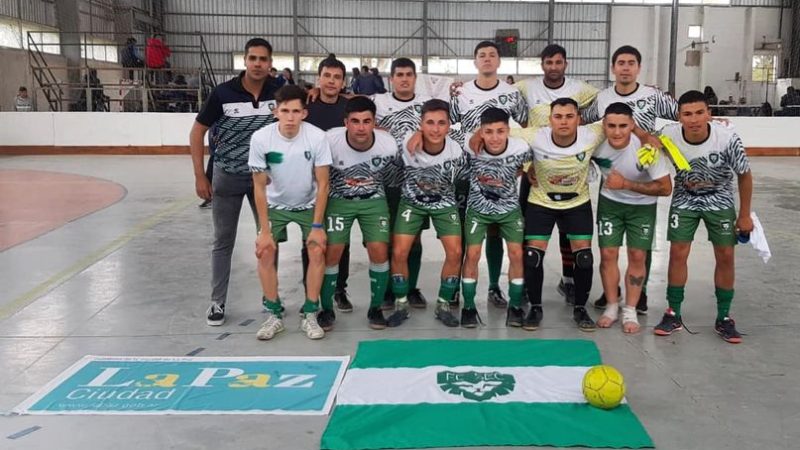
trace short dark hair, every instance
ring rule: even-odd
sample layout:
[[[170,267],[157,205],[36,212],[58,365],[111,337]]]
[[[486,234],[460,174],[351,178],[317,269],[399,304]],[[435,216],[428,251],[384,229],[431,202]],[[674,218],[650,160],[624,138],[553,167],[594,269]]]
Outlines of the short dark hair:
[[[366,65],[362,65],[364,66],[361,66],[362,71],[369,71],[369,67]]]
[[[492,107],[487,109],[482,113],[480,117],[480,121],[481,125],[490,124],[500,122],[507,124],[509,123],[509,114],[505,111],[498,108]]]
[[[18,90],[19,91],[23,91],[27,92],[27,88],[24,86],[20,86]]]
[[[623,45],[614,52],[612,56],[612,65],[615,64],[618,57],[623,54],[629,54],[634,56],[637,60],[637,64],[641,65],[642,56],[638,49],[632,46],[628,45]]]
[[[250,48],[255,47],[266,47],[271,57],[273,53],[273,49],[270,43],[266,40],[262,38],[253,38],[248,40],[245,46],[245,54],[247,54]]]
[[[499,47],[494,42],[490,41],[481,41],[481,42],[477,44],[474,50],[474,52],[473,57],[477,56],[478,53],[481,49],[490,47],[495,49],[499,56],[500,52]]]
[[[326,58],[319,63],[318,68],[318,75],[321,75],[323,68],[330,68],[334,69],[339,68],[342,72],[343,78],[346,74],[346,66],[340,60],[336,59],[335,55],[331,54]]]
[[[390,75],[394,75],[397,68],[410,67],[416,75],[416,66],[414,62],[408,58],[402,57],[396,59],[392,61],[390,69]]]
[[[306,91],[302,88],[296,85],[285,85],[277,90],[274,96],[277,105],[290,101],[299,99],[304,109],[306,106],[306,101],[307,95]]]
[[[570,105],[574,106],[576,110],[580,109],[578,104],[574,99],[566,97],[562,97],[555,100],[550,104],[551,110],[556,106],[565,106]]]
[[[701,102],[708,106],[708,102],[706,96],[702,92],[695,90],[690,90],[681,95],[678,101],[679,108],[686,104]]]
[[[439,99],[432,99],[423,103],[421,110],[421,117],[428,113],[438,111],[444,111],[447,115],[449,120],[449,103],[443,100]]]
[[[633,119],[633,111],[631,107],[624,103],[620,102],[616,102],[609,105],[606,109],[604,113],[605,116],[612,114],[619,114],[629,116]]]
[[[374,102],[367,97],[363,96],[355,96],[348,100],[345,105],[345,116],[348,117],[352,113],[363,112],[367,111],[371,112],[374,117],[376,113],[376,106]]]
[[[566,49],[560,45],[556,44],[550,44],[545,47],[542,51],[540,55],[541,60],[544,61],[545,58],[549,58],[559,54],[561,54],[566,61],[567,57]]]

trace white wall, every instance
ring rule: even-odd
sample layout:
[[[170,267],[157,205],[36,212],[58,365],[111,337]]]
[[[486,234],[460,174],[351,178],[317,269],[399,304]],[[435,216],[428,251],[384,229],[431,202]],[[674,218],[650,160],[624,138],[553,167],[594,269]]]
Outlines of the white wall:
[[[779,8],[715,7],[692,7],[684,6],[679,9],[678,47],[676,78],[676,92],[681,93],[691,89],[701,90],[707,85],[712,86],[720,99],[726,99],[730,95],[737,99],[742,94],[746,96],[749,103],[756,104],[764,101],[765,87],[760,84],[740,84],[732,81],[737,71],[744,80],[751,80],[752,57],[763,41],[778,41]],[[628,44],[637,47],[643,54],[641,81],[664,89],[668,88],[669,66],[669,48],[671,8],[646,6],[616,6],[612,10],[611,52],[622,45]],[[688,36],[688,25],[701,25],[703,29],[703,40],[710,42],[705,46],[701,65],[697,67],[685,67],[685,53],[692,41]],[[792,23],[784,16],[784,33]],[[775,95],[770,89],[769,98],[773,102]]]
[[[28,113],[0,112],[0,146],[78,146],[82,147],[101,146],[184,146],[189,144],[189,133],[196,116],[194,113],[148,113],[34,112]],[[796,131],[800,126],[800,117],[729,117],[747,147],[800,147]]]

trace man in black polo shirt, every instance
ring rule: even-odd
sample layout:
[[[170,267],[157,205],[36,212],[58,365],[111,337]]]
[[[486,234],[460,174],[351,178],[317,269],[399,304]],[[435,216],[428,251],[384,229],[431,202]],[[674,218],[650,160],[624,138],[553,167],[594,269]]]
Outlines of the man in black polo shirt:
[[[197,117],[190,134],[190,144],[197,196],[208,201],[213,197],[212,210],[214,229],[214,240],[212,254],[212,288],[211,303],[207,312],[207,324],[213,326],[224,324],[224,315],[231,265],[231,260],[243,198],[247,197],[255,217],[252,176],[248,166],[250,136],[259,129],[275,121],[272,110],[275,106],[274,93],[276,89],[269,75],[272,58],[272,48],[269,42],[258,37],[247,41],[244,59],[246,70],[236,77],[216,87]],[[215,125],[217,130],[216,138],[217,144],[214,160],[213,183],[206,177],[203,166],[204,152],[204,137],[209,128]]]
[[[308,114],[305,121],[312,124],[325,131],[335,127],[344,127],[345,109],[347,98],[338,94],[345,83],[346,66],[332,54],[318,64],[318,96],[307,107]],[[341,312],[347,313],[353,310],[352,304],[349,300],[346,290],[349,275],[350,245],[347,243],[339,263],[339,272],[334,299],[337,309]],[[308,254],[304,245],[302,253],[303,266],[305,275],[308,265]],[[324,320],[331,313],[332,309],[326,307],[321,314]]]

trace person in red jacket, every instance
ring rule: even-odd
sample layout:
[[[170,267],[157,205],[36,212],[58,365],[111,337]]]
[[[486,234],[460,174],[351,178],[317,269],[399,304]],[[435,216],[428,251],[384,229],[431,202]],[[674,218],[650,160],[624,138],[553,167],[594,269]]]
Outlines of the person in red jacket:
[[[168,68],[169,66],[167,59],[171,54],[171,50],[163,41],[163,35],[159,33],[158,34],[154,34],[152,38],[147,39],[145,59],[147,67],[151,69],[161,69]],[[164,82],[165,77],[159,73],[155,78]]]

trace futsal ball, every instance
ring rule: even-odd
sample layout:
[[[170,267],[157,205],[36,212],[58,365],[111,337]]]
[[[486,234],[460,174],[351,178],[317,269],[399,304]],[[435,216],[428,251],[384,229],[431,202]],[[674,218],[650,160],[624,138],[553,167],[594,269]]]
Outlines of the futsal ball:
[[[584,376],[583,381],[583,393],[588,403],[595,407],[608,410],[617,407],[623,399],[625,394],[625,386],[622,374],[616,368],[606,365],[598,365],[589,369]]]

